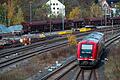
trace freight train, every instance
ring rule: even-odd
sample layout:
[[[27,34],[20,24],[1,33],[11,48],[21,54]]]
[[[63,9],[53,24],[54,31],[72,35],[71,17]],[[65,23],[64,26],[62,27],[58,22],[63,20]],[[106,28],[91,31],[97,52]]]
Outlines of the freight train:
[[[87,25],[99,26],[110,25],[116,25],[120,24],[120,17],[113,17],[111,18],[109,17],[105,19],[106,18],[102,17],[100,18],[82,18],[75,20],[77,19],[73,20],[69,20],[65,19],[64,22],[64,30],[72,29],[76,29],[85,27]],[[23,25],[23,31],[24,33],[35,32],[40,32],[38,33],[43,32],[58,31],[63,30],[63,28],[62,24],[63,26],[62,19],[57,19],[55,20],[51,20],[37,21],[28,22],[24,22],[20,23]]]
[[[101,56],[104,51],[105,46],[104,45],[105,39],[104,38],[104,34],[100,32],[94,32],[90,34],[84,38],[83,39],[83,40],[78,43],[77,50],[77,59],[79,63],[80,67],[93,67],[97,65],[98,61],[100,61]]]

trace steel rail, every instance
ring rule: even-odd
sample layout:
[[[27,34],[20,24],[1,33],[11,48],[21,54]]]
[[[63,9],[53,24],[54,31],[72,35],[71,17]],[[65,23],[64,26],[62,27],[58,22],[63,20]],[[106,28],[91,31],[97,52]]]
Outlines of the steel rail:
[[[39,79],[40,80],[46,80],[50,78],[52,76],[59,71],[60,73],[63,69],[68,69],[66,71],[65,71],[56,78],[54,79],[53,80],[61,78],[64,74],[68,72],[76,66],[77,66],[76,60],[78,60],[74,57],[70,62],[68,62],[64,65],[63,65],[52,72],[46,75]],[[68,67],[70,65],[73,64],[71,68],[70,66],[69,70]]]
[[[19,47],[21,48],[16,48],[12,50],[2,51],[0,54],[0,58],[2,58],[6,56],[7,56],[18,53],[19,52],[27,51],[32,49],[35,48],[39,47],[44,44],[45,45],[46,43],[46,45],[50,42],[54,42],[54,40],[63,40],[64,39],[65,41],[66,37],[62,37],[64,38],[59,38],[47,41],[41,42],[36,43],[31,45],[25,46]],[[90,33],[91,32],[88,32],[79,34],[76,35],[77,37],[86,35]]]
[[[18,56],[11,59],[6,59],[5,61],[1,61],[0,64],[0,68],[2,68],[14,63],[28,58],[40,53],[44,53],[42,52],[47,51],[57,48],[56,46],[59,46],[57,47],[61,46],[60,47],[63,46],[67,45],[67,41],[63,41],[65,42],[54,45],[41,49],[40,49],[26,53]],[[56,48],[53,48],[54,47]],[[50,48],[51,48],[51,49],[50,50]]]
[[[113,42],[119,39],[120,37],[120,33],[116,35],[115,35],[107,40],[105,42],[105,47],[107,47]]]
[[[48,46],[41,49],[36,50],[29,52],[27,52],[23,54],[13,57],[15,58],[11,58],[1,61],[0,64],[0,68],[3,68],[7,66],[22,60],[29,58],[38,54],[41,54],[46,52],[49,51],[53,50],[57,48],[66,46],[68,44],[65,42],[63,42],[58,44],[52,45],[48,45]]]
[[[9,49],[1,51],[0,54],[1,55],[2,55],[1,57],[0,55],[1,58],[4,54],[5,55],[7,55],[5,56],[10,55],[6,53],[9,53],[14,52],[15,54],[15,51],[22,51],[20,50],[24,51],[22,50],[28,50],[32,48],[38,47],[42,44],[48,43],[53,41],[56,40],[61,40],[67,38],[65,37],[61,37],[63,38],[59,38],[47,41],[39,42],[29,45],[16,48],[11,50],[12,49],[8,50]],[[90,33],[92,31],[89,32],[76,34],[76,36],[79,36],[77,37],[85,35]],[[101,31],[99,28],[97,31]],[[108,31],[110,30],[109,28]],[[103,29],[102,31],[104,31]],[[118,29],[118,28],[117,27],[117,29]]]
[[[20,47],[10,50],[8,50],[0,52],[0,58],[2,58],[6,56],[7,56],[18,53],[19,52],[28,51],[34,48],[40,47],[41,46],[48,45],[57,41],[64,41],[62,40],[66,41],[67,39],[67,37],[61,37],[63,38],[59,38],[47,41],[39,42],[29,45]],[[77,34],[77,36],[83,36],[89,34],[89,32],[87,33]]]
[[[82,71],[82,70],[79,66],[79,68],[75,74],[75,75],[72,80],[77,80],[79,76]]]
[[[20,47],[10,50],[0,52],[0,58],[4,57],[5,56],[6,56],[17,53],[22,51],[26,51],[31,49],[39,47],[43,45],[46,45],[55,41],[56,40],[60,40],[60,41],[65,38],[58,38],[56,39],[55,39],[47,41],[39,42],[29,45]]]
[[[35,54],[40,54],[45,52],[48,51],[61,47],[66,46],[68,42],[66,39],[66,41],[58,42],[59,43],[48,44],[47,47],[45,47],[41,48],[37,47],[38,48],[32,51],[22,53],[24,51],[22,51],[21,50],[21,54],[18,55],[11,58],[10,58],[3,60],[0,61],[0,68],[3,68],[17,62],[31,57],[37,55]],[[9,52],[9,54],[10,54],[10,53]],[[13,54],[13,53],[12,52],[12,54]]]
[[[107,47],[112,43],[117,40],[120,39],[120,33],[116,35],[111,38],[109,38],[109,39],[105,41],[105,47]],[[97,77],[95,69],[93,69],[93,71],[92,69],[88,78],[88,80],[91,80],[92,76],[93,73],[94,80],[98,80]],[[77,72],[77,73],[81,73],[82,75],[81,80],[84,80],[84,70],[83,72],[79,71],[81,72]],[[78,75],[75,76],[77,77],[73,80],[77,80],[78,79]],[[80,75],[81,74],[79,74],[79,75]]]
[[[119,35],[120,35],[120,34],[116,34],[118,35],[116,35],[105,41],[105,47],[109,46],[111,43],[119,39],[120,39]],[[82,69],[78,70],[81,72],[77,72],[75,77],[74,80],[77,80],[79,74],[81,73],[82,75],[81,79],[84,80],[84,70]],[[94,76],[95,80],[97,80],[96,70],[95,72],[95,70],[91,70],[90,74],[88,78],[88,80],[91,80],[92,76],[91,78],[92,74],[94,74]],[[65,73],[60,73],[62,74],[55,79],[55,80],[59,80],[61,77],[65,75]],[[49,74],[45,76],[48,78],[39,79],[42,80],[48,80],[46,79],[50,80],[48,79],[49,75],[48,77]],[[55,73],[53,71],[50,75],[51,77],[53,73],[54,75],[56,72]],[[74,68],[72,68],[68,70],[68,72],[72,69]],[[66,65],[67,67],[67,64]],[[63,68],[64,68],[64,67],[63,66]],[[57,70],[56,69],[56,71],[57,71]],[[67,72],[66,71],[66,73],[67,73]]]

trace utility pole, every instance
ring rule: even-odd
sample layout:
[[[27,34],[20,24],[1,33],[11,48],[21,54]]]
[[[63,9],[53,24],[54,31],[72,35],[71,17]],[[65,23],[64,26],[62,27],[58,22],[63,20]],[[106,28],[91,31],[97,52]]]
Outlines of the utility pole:
[[[112,20],[112,36],[113,34],[113,24],[114,26],[113,21],[113,17]]]
[[[52,12],[51,5],[52,5],[51,0],[50,1],[50,32],[52,32],[51,28],[52,30],[51,21],[51,16]]]
[[[104,17],[105,15],[105,27],[107,24],[107,9],[105,7],[104,15],[105,13]]]
[[[32,1],[30,1],[29,4],[30,14],[30,18],[29,16],[30,23],[32,20]]]
[[[12,25],[11,24],[11,19],[13,15],[13,10],[12,12],[13,5],[13,1],[12,0],[8,0],[8,6],[7,4],[8,8],[7,15],[8,22],[8,26]],[[12,13],[12,14],[11,15],[11,13]]]
[[[113,34],[113,24],[114,26],[113,21],[113,15],[114,17],[113,12],[111,9],[111,18],[112,24],[111,22],[112,26],[112,36]],[[111,5],[113,9],[113,2],[111,2]]]
[[[4,11],[5,15],[5,23],[7,27],[8,25],[7,16],[7,12],[6,7]]]
[[[107,24],[107,7],[105,5],[104,13],[105,23],[105,27]],[[105,29],[105,33],[106,35],[106,31]]]
[[[64,8],[62,5],[62,30],[64,30]],[[64,0],[62,0],[63,5],[64,5]]]

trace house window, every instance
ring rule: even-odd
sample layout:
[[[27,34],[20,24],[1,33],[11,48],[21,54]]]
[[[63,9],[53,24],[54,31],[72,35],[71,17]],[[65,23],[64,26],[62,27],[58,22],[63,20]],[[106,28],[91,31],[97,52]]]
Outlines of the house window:
[[[58,3],[55,4],[58,5]]]
[[[59,8],[56,9],[59,10]]]
[[[59,14],[59,11],[57,11],[57,14]]]
[[[55,5],[55,3],[52,4]]]
[[[52,8],[55,10],[55,7]]]

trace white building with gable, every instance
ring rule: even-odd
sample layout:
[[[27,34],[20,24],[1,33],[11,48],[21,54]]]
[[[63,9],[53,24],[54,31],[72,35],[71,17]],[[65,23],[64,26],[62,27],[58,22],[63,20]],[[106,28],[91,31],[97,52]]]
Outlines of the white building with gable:
[[[101,6],[103,11],[104,11],[104,15],[106,15],[110,16],[111,14],[111,9],[109,5],[106,0],[99,0],[99,2]]]
[[[51,15],[52,14],[56,16],[61,15],[59,14],[63,14],[64,17],[65,15],[65,7],[60,1],[56,0],[49,0],[46,4],[50,5],[51,7]],[[50,15],[50,14],[48,15],[49,17]]]

